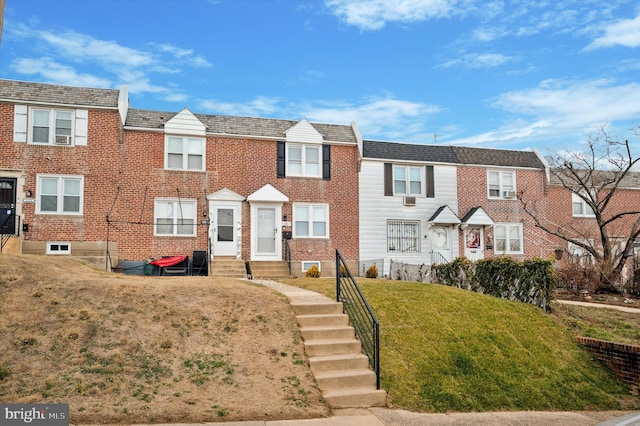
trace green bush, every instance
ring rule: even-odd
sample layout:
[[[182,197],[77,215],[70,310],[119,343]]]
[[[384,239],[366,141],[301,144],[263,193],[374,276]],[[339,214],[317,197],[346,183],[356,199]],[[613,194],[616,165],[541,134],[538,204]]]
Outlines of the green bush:
[[[374,264],[370,266],[367,270],[365,274],[366,278],[377,278],[378,276],[378,271],[377,266],[374,262]]]
[[[317,266],[315,265],[313,265],[306,271],[305,276],[308,277],[314,278],[318,278],[322,275],[321,274]]]
[[[474,263],[465,258],[459,258],[450,263],[432,266],[432,280],[437,283],[457,287],[506,299],[533,304],[548,310],[558,280],[550,260],[538,259],[519,261],[507,256],[480,260]]]

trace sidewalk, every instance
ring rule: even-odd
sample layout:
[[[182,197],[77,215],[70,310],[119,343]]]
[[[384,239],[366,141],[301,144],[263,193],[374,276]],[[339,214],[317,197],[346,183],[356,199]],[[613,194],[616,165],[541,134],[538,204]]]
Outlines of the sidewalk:
[[[634,413],[613,411],[597,412],[510,412],[427,414],[382,408],[369,408],[365,409],[348,409],[334,410],[334,416],[322,419],[263,421],[249,421],[218,423],[204,423],[209,426],[437,426],[443,425],[468,426],[488,425],[503,426],[545,426],[549,425],[560,426],[640,426],[640,412]],[[166,426],[193,426],[188,424],[163,425]]]
[[[592,302],[575,301],[571,300],[566,300],[556,299],[555,301],[562,304],[582,306],[587,307],[598,308],[602,308],[613,309],[625,312],[636,313],[640,314],[640,308],[617,305],[612,305],[600,303]]]

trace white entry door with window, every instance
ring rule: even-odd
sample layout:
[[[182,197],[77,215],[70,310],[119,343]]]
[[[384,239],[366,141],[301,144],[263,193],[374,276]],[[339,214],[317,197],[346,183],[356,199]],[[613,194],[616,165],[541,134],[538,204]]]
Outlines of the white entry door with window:
[[[255,260],[273,260],[278,261],[282,259],[281,250],[282,250],[281,231],[281,222],[278,220],[281,215],[281,205],[254,205],[252,207],[252,221],[253,227],[252,232],[252,258]]]
[[[484,258],[484,230],[482,226],[468,226],[464,231],[464,249],[465,257],[472,261],[476,261]]]
[[[221,256],[233,256],[237,254],[238,246],[238,238],[236,226],[237,218],[238,213],[235,206],[231,205],[214,205],[211,218],[213,251],[214,255]]]
[[[444,226],[432,226],[431,229],[432,251],[433,254],[432,259],[432,263],[438,264],[450,262],[452,260],[451,255],[451,250],[450,227]]]

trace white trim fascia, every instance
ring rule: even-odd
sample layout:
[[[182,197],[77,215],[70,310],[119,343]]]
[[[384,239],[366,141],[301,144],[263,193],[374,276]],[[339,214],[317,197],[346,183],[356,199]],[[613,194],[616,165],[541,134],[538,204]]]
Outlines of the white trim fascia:
[[[61,107],[71,109],[89,109],[112,110],[118,110],[118,106],[110,107],[101,106],[78,104],[55,103],[49,102],[27,101],[12,99],[8,99],[0,98],[0,103],[7,103],[29,105],[35,105],[47,107]]]

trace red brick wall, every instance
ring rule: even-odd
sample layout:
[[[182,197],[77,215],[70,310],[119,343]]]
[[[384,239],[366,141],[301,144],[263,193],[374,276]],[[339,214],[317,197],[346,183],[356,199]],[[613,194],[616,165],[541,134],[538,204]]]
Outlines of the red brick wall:
[[[584,337],[579,337],[579,342],[590,350],[596,356],[598,360],[604,363],[622,380],[629,385],[639,387],[640,385],[640,345],[635,345],[619,343]]]
[[[245,197],[269,183],[289,197],[290,202],[283,205],[283,213],[292,221],[292,204],[296,202],[325,203],[330,205],[330,239],[296,239],[290,241],[293,260],[330,260],[335,259],[335,249],[340,249],[346,260],[357,260],[359,251],[357,146],[331,146],[331,180],[296,178],[277,179],[276,174],[276,141],[209,137],[207,141],[206,172],[168,171],[164,169],[164,134],[160,132],[122,131],[117,111],[89,110],[88,146],[69,147],[41,146],[13,142],[13,105],[0,104],[0,145],[2,152],[0,167],[27,170],[26,185],[17,191],[31,189],[36,197],[36,173],[85,175],[83,215],[78,217],[43,215],[35,215],[35,204],[24,204],[24,223],[29,223],[29,231],[23,235],[27,241],[107,241],[107,213],[110,220],[108,239],[119,243],[119,258],[125,261],[172,254],[192,254],[192,250],[206,250],[208,226],[199,223],[196,237],[158,237],[153,235],[154,199],[160,197],[197,199],[197,220],[206,220],[202,213],[208,209],[207,195],[225,187]],[[249,204],[243,203],[242,257],[250,259],[251,224]]]
[[[522,259],[536,257],[549,258],[557,247],[557,239],[536,227],[532,218],[525,213],[520,200],[496,200],[488,198],[487,179],[487,171],[494,168],[459,166],[457,172],[459,205],[459,217],[463,216],[473,207],[481,206],[495,222],[506,223],[523,223],[524,255],[513,255],[513,257]],[[537,170],[516,170],[516,188],[518,193],[522,193],[523,199],[530,203],[534,203],[538,211],[543,215],[547,213],[549,200],[545,188],[545,176],[543,171]],[[493,240],[493,231],[489,228],[485,228],[485,241],[490,235]],[[492,250],[485,250],[485,259],[495,256]],[[460,247],[464,247],[463,234],[461,231],[460,235]]]

